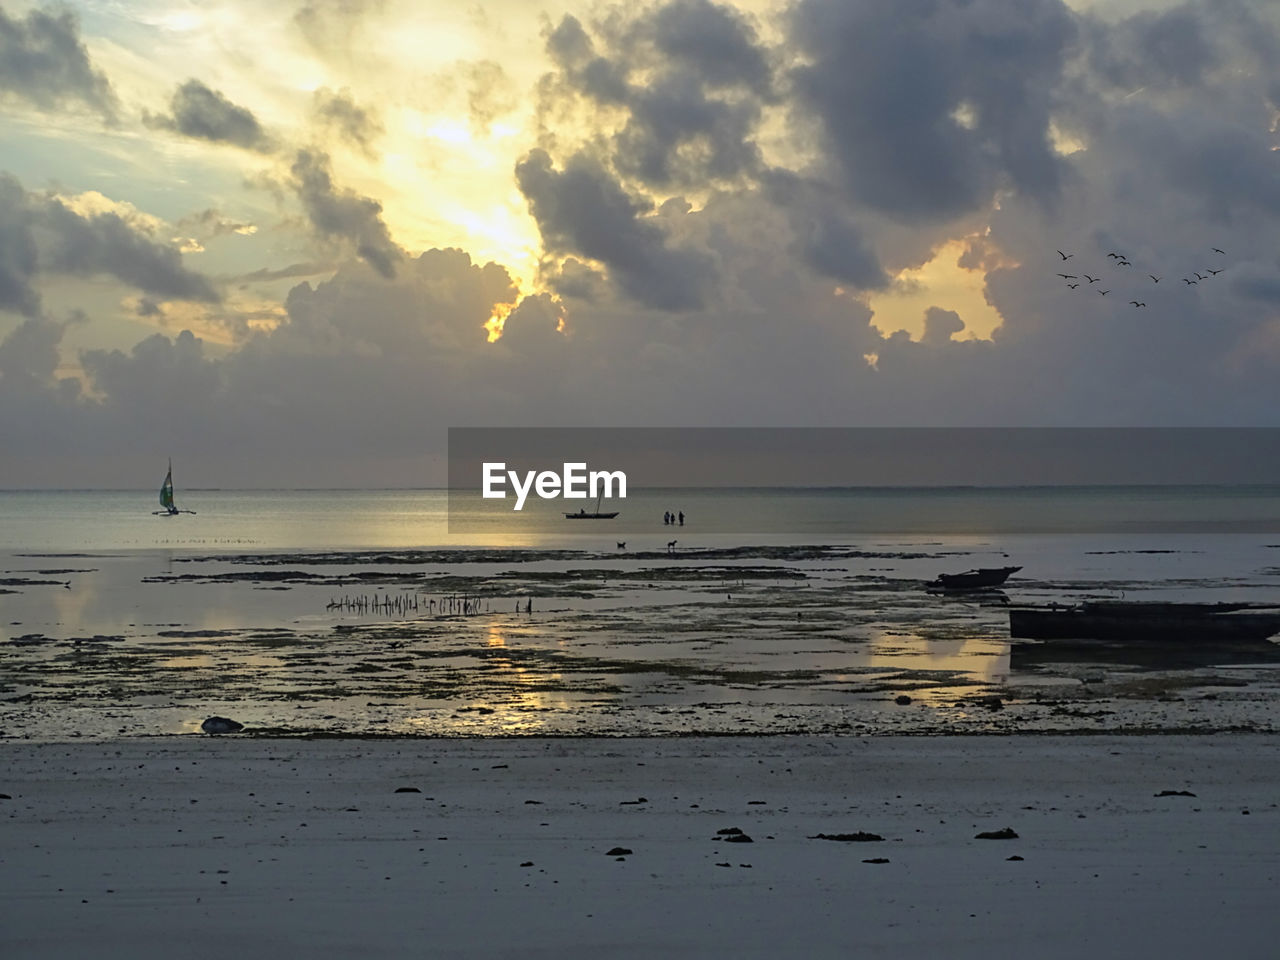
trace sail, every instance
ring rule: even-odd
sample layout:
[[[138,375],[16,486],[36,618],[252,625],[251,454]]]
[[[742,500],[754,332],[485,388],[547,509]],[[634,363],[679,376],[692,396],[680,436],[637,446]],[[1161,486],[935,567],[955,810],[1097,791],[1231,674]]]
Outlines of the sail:
[[[159,493],[159,498],[161,506],[167,510],[174,512],[175,508],[173,490],[171,465]]]

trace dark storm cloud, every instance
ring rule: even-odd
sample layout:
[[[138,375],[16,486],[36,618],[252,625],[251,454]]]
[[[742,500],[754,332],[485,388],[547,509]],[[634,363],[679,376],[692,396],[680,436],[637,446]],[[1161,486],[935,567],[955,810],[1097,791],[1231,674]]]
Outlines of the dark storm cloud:
[[[114,118],[117,105],[116,97],[105,75],[94,68],[79,35],[79,23],[70,11],[53,12],[30,10],[24,19],[12,19],[0,8],[0,92],[7,92],[44,109],[51,109],[70,101],[77,101],[96,110],[109,120]]]
[[[1136,14],[1117,24],[1089,21],[1090,65],[1098,77],[1115,86],[1130,89],[1148,86],[1195,85],[1202,81],[1205,73],[1219,62],[1206,17],[1190,5],[1159,12],[1145,11]]]
[[[373,143],[386,131],[374,112],[357,104],[347,89],[335,92],[327,88],[320,88],[314,93],[313,110],[318,120],[333,130],[368,156],[373,157]]]
[[[878,289],[888,285],[889,280],[867,238],[848,213],[843,211],[840,194],[821,185],[781,170],[769,171],[764,179],[767,195],[787,214],[795,240],[794,246],[801,260],[817,273],[863,289]]]
[[[58,348],[67,324],[44,317],[29,317],[0,342],[0,378],[11,389],[15,380],[28,379],[34,383],[44,383],[52,378],[59,362]]]
[[[298,150],[291,166],[292,184],[314,230],[324,239],[347,243],[385,278],[394,277],[396,264],[404,253],[393,241],[381,216],[382,206],[375,200],[335,186],[330,172],[328,155],[320,151],[304,150]]]
[[[759,150],[751,137],[760,118],[760,106],[751,100],[725,101],[707,97],[702,79],[689,71],[670,72],[629,96],[630,118],[615,140],[615,161],[619,170],[649,184],[694,183],[703,178],[727,180],[759,167]]]
[[[819,121],[828,150],[853,196],[864,204],[906,223],[942,222],[984,206],[1005,179],[1029,195],[1052,200],[1060,186],[1061,166],[1049,143],[1050,108],[1075,29],[1074,18],[1059,0],[975,0],[966,4],[913,0],[890,4],[867,0],[803,0],[791,11],[790,33],[805,63],[791,72],[797,95]]]
[[[159,242],[115,212],[103,212],[86,216],[73,211],[55,197],[36,199],[36,220],[49,239],[40,252],[40,270],[88,276],[103,274],[111,275],[145,292],[167,298],[216,302],[221,298],[206,277],[185,267],[177,249]]]
[[[712,3],[707,0],[674,0],[657,10],[648,23],[642,24],[641,31],[650,33],[659,52],[688,69],[695,69],[709,85],[721,87],[744,86],[763,96],[768,93],[772,81],[770,66],[753,27],[731,6]]]
[[[0,174],[0,310],[8,310],[32,317],[39,311],[40,297],[32,283],[38,268],[38,253],[32,227],[33,215],[26,192],[17,180],[6,174]]]
[[[547,35],[547,50],[568,88],[604,107],[624,107],[629,117],[613,143],[613,162],[619,171],[650,185],[705,184],[706,179],[730,181],[759,168],[760,152],[753,138],[772,82],[770,67],[751,25],[733,8],[699,0],[678,0],[645,12],[602,40],[604,52],[598,54],[596,43],[575,17],[567,16]]]
[[[953,334],[961,332],[965,326],[958,313],[934,306],[927,309],[925,316],[925,327],[921,342],[933,345],[943,344],[950,341]]]
[[[151,126],[175,131],[191,138],[216,143],[224,143],[259,152],[269,152],[274,149],[274,143],[251,111],[232,102],[219,91],[213,90],[199,80],[190,79],[177,88],[171,99],[171,115],[148,115],[145,120]]]
[[[184,267],[179,251],[153,238],[147,229],[112,211],[84,214],[74,211],[55,196],[29,193],[11,176],[0,174],[0,308],[31,316],[39,311],[40,299],[34,282],[40,273],[63,273],[83,276],[110,275],[145,292],[165,298],[216,302],[220,296],[205,276]]]
[[[581,154],[570,159],[562,171],[555,169],[549,156],[543,150],[534,150],[516,165],[517,182],[540,229],[545,247],[559,253],[577,253],[605,264],[616,283],[632,298],[647,306],[669,311],[695,309],[703,304],[712,268],[710,258],[700,252],[675,250],[667,244],[667,236],[654,218],[645,216],[648,207],[630,197],[605,169]]]

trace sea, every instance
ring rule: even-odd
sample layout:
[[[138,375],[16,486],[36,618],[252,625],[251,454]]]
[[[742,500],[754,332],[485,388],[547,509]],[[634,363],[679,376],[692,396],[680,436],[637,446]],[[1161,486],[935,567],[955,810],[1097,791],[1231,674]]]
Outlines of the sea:
[[[208,716],[233,717],[253,736],[669,736],[695,733],[853,736],[1277,729],[1280,671],[1274,644],[1246,650],[1185,644],[1172,651],[1027,644],[1009,636],[1008,606],[1100,598],[1280,603],[1280,485],[1192,486],[701,488],[637,490],[600,508],[618,514],[613,520],[566,520],[564,502],[531,501],[522,512],[443,490],[178,490],[176,516],[158,516],[155,491],[0,491],[0,736],[48,740],[197,735]],[[938,574],[999,565],[1020,567],[1000,589],[969,595],[940,594],[929,585]]]

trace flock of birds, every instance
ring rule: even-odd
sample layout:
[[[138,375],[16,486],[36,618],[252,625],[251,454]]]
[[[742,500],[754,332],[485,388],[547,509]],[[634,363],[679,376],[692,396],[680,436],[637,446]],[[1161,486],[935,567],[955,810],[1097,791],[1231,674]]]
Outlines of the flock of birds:
[[[1097,276],[1082,272],[1081,274],[1058,273],[1057,276],[1065,280],[1067,288],[1074,290],[1082,286],[1086,289],[1091,288],[1093,284],[1103,282],[1104,278],[1101,273]],[[1226,269],[1225,261],[1217,261],[1225,265],[1217,269],[1206,267],[1203,275],[1198,271],[1193,271],[1191,276],[1179,278],[1188,288],[1215,277]],[[1106,258],[1115,262],[1110,265],[1117,269],[1121,269],[1134,266],[1126,255],[1115,251],[1107,253]],[[1061,265],[1074,258],[1076,254],[1057,250]],[[1208,248],[1214,257],[1226,257],[1226,251],[1216,246]],[[1135,308],[1143,308],[1147,306],[1145,300],[1133,299],[1127,302]],[[1096,290],[1099,295],[1106,296],[1112,292],[1112,286]],[[1153,284],[1159,284],[1163,278],[1149,273],[1147,275]]]

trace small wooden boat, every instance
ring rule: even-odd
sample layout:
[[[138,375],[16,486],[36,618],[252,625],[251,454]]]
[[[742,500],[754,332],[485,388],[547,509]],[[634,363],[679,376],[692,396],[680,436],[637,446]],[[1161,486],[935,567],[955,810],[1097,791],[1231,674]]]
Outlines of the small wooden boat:
[[[1073,605],[1052,605],[1040,607],[1015,607],[1010,609],[1010,633],[1013,638],[1049,640],[1062,639],[1088,639],[1142,642],[1263,641],[1280,631],[1280,610],[1274,606],[1246,603],[1179,603],[1112,601],[1092,601]]]
[[[591,519],[598,520],[615,518],[619,515],[619,511],[609,512],[600,512],[599,508],[603,494],[597,500],[596,510],[592,512],[585,511],[585,509],[581,509],[577,512],[573,513],[564,513],[565,519],[571,519],[575,520],[584,519]]]
[[[1021,570],[1021,565],[997,568],[980,568],[956,574],[940,574],[929,586],[947,590],[969,590],[984,589],[1002,585],[1010,575]]]

